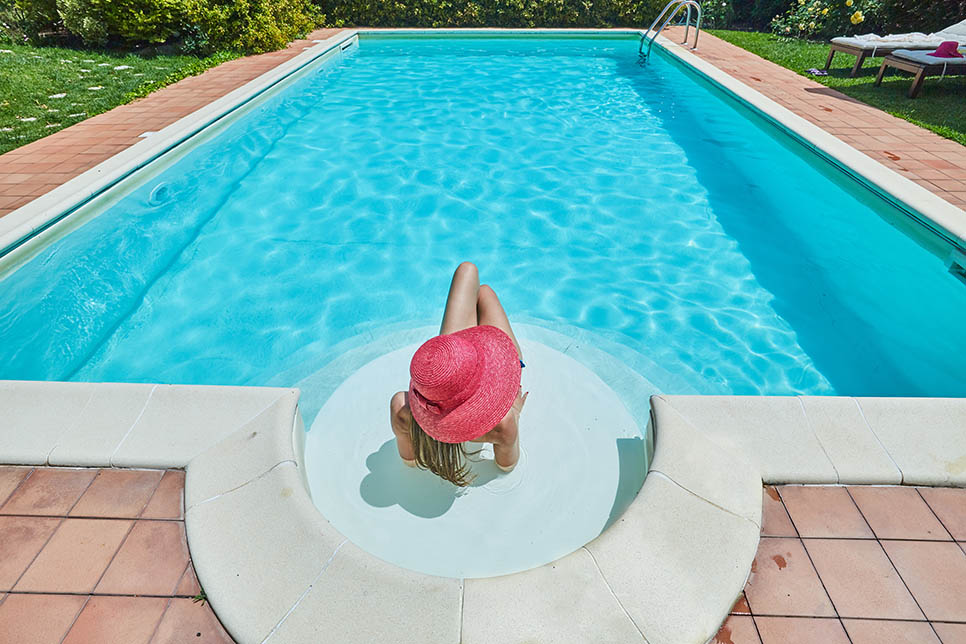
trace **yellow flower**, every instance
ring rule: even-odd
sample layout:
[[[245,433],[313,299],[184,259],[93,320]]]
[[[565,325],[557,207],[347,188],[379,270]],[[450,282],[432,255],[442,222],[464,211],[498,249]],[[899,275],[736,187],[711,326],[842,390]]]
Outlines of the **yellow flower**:
[[[821,15],[826,15],[828,12],[828,8],[824,8],[821,13],[823,14]]]
[[[850,20],[852,24],[856,25],[864,21],[864,17],[861,11],[857,11],[850,16]]]
[[[853,0],[846,0],[845,4],[847,7],[851,7],[853,4]]]
[[[809,28],[812,29],[816,28],[815,27],[815,22],[810,22],[809,24]]]

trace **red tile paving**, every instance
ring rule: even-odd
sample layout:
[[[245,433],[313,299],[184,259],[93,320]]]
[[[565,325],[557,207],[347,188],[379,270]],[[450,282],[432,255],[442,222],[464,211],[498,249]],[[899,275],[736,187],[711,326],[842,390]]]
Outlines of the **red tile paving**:
[[[91,644],[95,643],[160,644],[195,642],[206,644],[228,644],[232,642],[207,604],[191,600],[202,591],[189,561],[182,510],[184,472],[174,471],[0,467],[0,502],[9,497],[0,514],[0,644]]]
[[[0,514],[23,514],[61,516],[66,515],[86,490],[95,477],[96,470],[84,469],[39,468],[32,471],[29,475],[11,495],[0,509]]]
[[[183,519],[183,491],[185,479],[185,471],[166,471],[153,495],[142,513],[140,518],[165,519]]]
[[[130,594],[173,595],[189,561],[184,525],[181,521],[138,521],[99,582],[96,591],[105,594]]]
[[[162,478],[163,472],[156,470],[100,470],[90,486],[70,512],[68,516],[81,517],[137,517],[151,498]]]
[[[826,537],[873,538],[874,535],[845,488],[839,487],[816,487],[790,486],[782,489],[781,496],[787,510],[800,536],[805,537]]]
[[[879,539],[951,540],[951,536],[915,488],[893,488],[865,486],[849,488],[849,493]]]
[[[708,33],[702,33],[700,45],[695,54],[862,152],[960,208],[966,207],[966,147],[886,113],[757,56]],[[668,29],[670,39],[680,41],[683,34],[682,27]]]
[[[888,487],[784,486],[765,488],[763,496],[769,531],[781,532],[783,536],[763,536],[748,584],[714,641],[718,644],[857,644],[888,642],[892,644],[966,644],[966,551],[948,535],[963,520],[959,512],[965,490]],[[190,601],[200,591],[186,548],[182,515],[183,473],[153,473],[43,468],[0,467],[0,478],[9,489],[34,478],[35,488],[25,490],[15,506],[18,512],[0,517],[0,644],[111,642],[166,644],[179,642],[226,643],[232,642],[207,605]],[[104,517],[95,518],[67,516],[76,501],[88,494]],[[902,519],[906,512],[930,525],[929,515],[947,532],[946,540],[937,540],[937,531]],[[159,514],[177,514],[177,519],[144,518],[156,498]],[[857,529],[852,509],[866,526],[872,537]],[[78,490],[81,480],[102,482]],[[158,482],[157,489],[148,492],[149,480]],[[39,494],[38,480],[50,494]],[[822,536],[807,536],[803,526]],[[935,514],[925,515],[919,501]],[[882,508],[895,507],[897,518]]]
[[[148,644],[161,619],[170,600],[169,598],[146,597],[93,596],[89,600],[65,638],[62,644],[88,644],[96,642],[134,644]]]
[[[912,622],[844,619],[843,624],[853,644],[942,644],[929,623],[923,622]]]
[[[70,628],[87,601],[87,597],[72,595],[52,595],[8,594],[0,605],[0,644],[48,644],[61,641]]]
[[[799,539],[762,537],[750,578],[745,591],[749,605],[754,605],[757,614],[791,616],[834,617],[836,613],[825,589],[816,574],[808,554]]]
[[[751,575],[744,591],[714,641],[719,644],[966,644],[966,552],[949,538],[966,523],[966,489],[893,487],[783,486],[765,488],[762,538]],[[846,502],[854,500],[854,511],[874,534],[872,539],[856,528],[856,518]],[[787,506],[793,536],[771,537],[767,533],[777,531],[787,535],[789,528],[780,517]],[[831,599],[832,614],[820,617],[824,604],[815,605],[822,593]],[[822,536],[806,536],[804,529]]]
[[[58,518],[43,517],[0,516],[0,591],[10,590],[48,541],[62,520]]]
[[[0,155],[0,217],[23,205],[141,140],[138,135],[148,131],[157,131],[234,90],[263,73],[294,57],[318,40],[337,34],[340,29],[320,29],[309,34],[306,39],[293,41],[286,49],[227,62],[194,77],[187,78],[139,100],[86,120],[34,142]]]
[[[52,592],[91,593],[132,527],[132,522],[124,520],[68,519],[62,522],[54,534],[20,578],[12,590],[26,592]]]
[[[776,488],[772,486],[765,486],[763,492],[762,525],[762,535],[776,537],[797,537],[798,535],[783,504]]]
[[[922,497],[954,538],[958,541],[966,541],[966,489],[940,488],[924,488],[919,490]]]
[[[11,467],[0,469],[0,508],[9,497],[21,484],[26,477],[32,470],[28,467]]]

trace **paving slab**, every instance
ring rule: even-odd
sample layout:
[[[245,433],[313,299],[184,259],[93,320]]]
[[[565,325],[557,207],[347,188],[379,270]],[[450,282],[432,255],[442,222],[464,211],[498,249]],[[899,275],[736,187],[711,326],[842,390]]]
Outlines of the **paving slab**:
[[[335,552],[306,594],[266,640],[264,644],[293,644],[328,641],[343,644],[369,644],[373,642],[418,642],[422,644],[451,644],[460,640],[460,580],[426,575],[406,570],[379,560],[346,540]]]
[[[771,396],[665,396],[670,405],[713,441],[741,453],[758,468],[765,483],[838,483],[838,475],[828,456],[809,425],[800,401],[795,397]]]
[[[237,488],[286,461],[297,464],[292,432],[298,405],[298,392],[288,391],[235,432],[193,459],[188,465],[185,486],[185,505],[189,508],[199,503]]]
[[[0,463],[14,464],[46,465],[48,456],[62,435],[69,430],[92,396],[93,386],[86,383],[15,381],[0,381],[0,407],[3,411],[3,421],[0,425]]]
[[[60,436],[49,453],[48,461],[49,465],[64,465],[106,467],[111,465],[110,458],[143,411],[155,386],[150,384],[135,384],[119,383],[96,386],[89,401],[70,428]]]
[[[742,591],[758,546],[759,528],[753,522],[721,509],[692,494],[655,471],[648,476],[638,496],[621,518],[600,536],[586,546],[615,595],[650,644],[703,644],[715,634]]]
[[[904,484],[935,486],[966,486],[966,399],[951,398],[858,398],[859,404],[871,428],[901,470]]]
[[[285,394],[286,390],[261,387],[236,387],[159,385],[152,395],[142,414],[111,458],[111,465],[117,467],[183,467],[194,457],[234,432]]]
[[[624,643],[647,642],[620,604],[598,569],[591,554],[582,548],[554,562],[522,573],[496,577],[466,580],[464,588],[461,644],[516,644],[520,642],[539,642],[543,644],[595,644],[601,642]]]
[[[346,540],[319,513],[312,504],[294,464],[284,463],[266,474],[232,491],[190,508],[185,517],[189,547],[198,579],[213,609],[229,633],[241,644],[262,642],[292,609],[316,579],[337,547]]]
[[[689,422],[661,396],[652,396],[651,402],[654,425],[655,454],[649,470],[659,472],[690,492],[715,505],[750,521],[760,528],[762,515],[761,477],[757,468],[735,449],[721,445],[709,439]]]
[[[855,398],[827,396],[801,396],[801,401],[809,424],[828,455],[838,475],[838,482],[848,484],[900,484],[902,479],[901,472],[866,422]]]

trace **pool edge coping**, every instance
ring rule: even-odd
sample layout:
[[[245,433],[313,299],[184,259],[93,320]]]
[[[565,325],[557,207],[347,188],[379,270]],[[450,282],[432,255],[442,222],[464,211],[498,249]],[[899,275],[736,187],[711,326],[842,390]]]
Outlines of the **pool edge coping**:
[[[721,90],[787,132],[790,137],[809,148],[834,166],[853,176],[871,190],[888,199],[927,229],[960,249],[966,249],[966,213],[914,181],[891,169],[786,107],[693,53],[683,45],[674,42],[662,35],[656,39],[664,50],[695,72],[703,76]]]

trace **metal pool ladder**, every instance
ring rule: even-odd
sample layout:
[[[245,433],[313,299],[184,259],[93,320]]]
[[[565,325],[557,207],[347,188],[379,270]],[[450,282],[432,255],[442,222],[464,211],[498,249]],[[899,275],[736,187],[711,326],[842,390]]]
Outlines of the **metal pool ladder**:
[[[686,9],[686,15],[683,23],[685,27],[684,39],[681,44],[687,44],[689,31],[691,24],[691,11],[692,7],[696,10],[697,16],[695,24],[695,34],[692,49],[696,49],[700,30],[702,12],[700,4],[695,0],[670,0],[660,14],[652,23],[648,29],[642,34],[639,49],[639,62],[643,65],[648,59],[653,42],[668,24],[680,13],[682,9]]]

